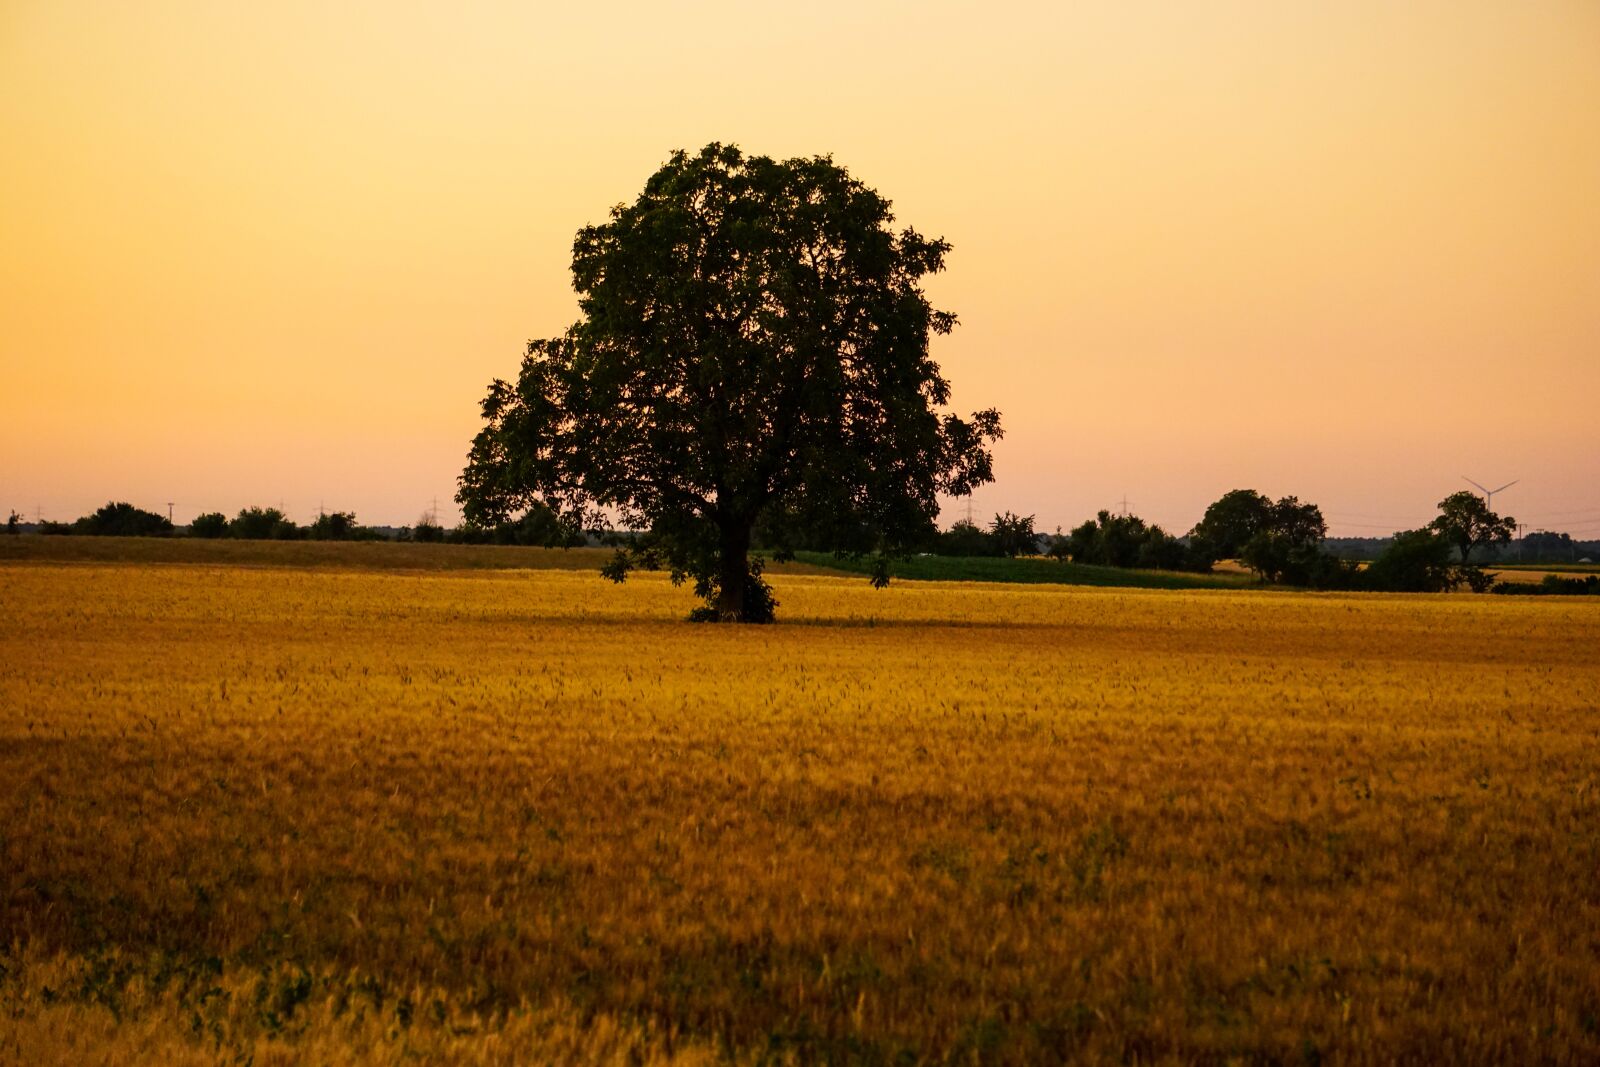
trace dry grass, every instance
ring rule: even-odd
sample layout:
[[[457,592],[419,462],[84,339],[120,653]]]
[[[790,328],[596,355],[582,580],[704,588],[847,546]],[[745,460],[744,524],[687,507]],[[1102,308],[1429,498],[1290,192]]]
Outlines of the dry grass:
[[[650,575],[616,588],[589,574],[548,571],[455,575],[31,564],[0,569],[0,1062],[692,1062],[713,1059],[1024,1062],[1073,1057],[1138,1061],[1592,1063],[1600,1056],[1600,612],[1589,602],[902,584],[877,594],[858,579],[780,576],[783,626],[749,629],[682,625],[693,597]]]

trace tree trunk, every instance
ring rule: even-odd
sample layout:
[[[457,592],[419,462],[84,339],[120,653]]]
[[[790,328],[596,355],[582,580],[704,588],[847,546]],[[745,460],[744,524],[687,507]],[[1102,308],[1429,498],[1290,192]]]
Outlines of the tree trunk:
[[[749,525],[734,522],[722,527],[718,567],[718,596],[716,608],[720,622],[745,622],[744,610],[745,588],[749,572],[748,558],[751,539],[751,529]]]

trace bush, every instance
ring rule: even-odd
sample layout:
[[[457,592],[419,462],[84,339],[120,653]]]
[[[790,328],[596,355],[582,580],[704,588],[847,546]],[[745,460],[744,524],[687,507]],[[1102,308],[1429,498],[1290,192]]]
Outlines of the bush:
[[[228,536],[238,539],[265,540],[291,540],[300,537],[300,530],[277,509],[252,507],[240,511],[228,526]]]
[[[1292,580],[1283,576],[1293,570],[1308,573],[1330,572],[1328,565],[1317,557],[1326,534],[1326,524],[1318,507],[1291,496],[1275,501],[1253,490],[1234,490],[1211,505],[1200,523],[1190,533],[1190,555],[1196,561],[1205,560],[1205,569],[1220,558],[1237,558],[1270,582]],[[1252,555],[1261,566],[1248,562]]]
[[[1138,549],[1137,566],[1146,569],[1171,570],[1203,569],[1191,566],[1193,560],[1189,547],[1180,540],[1169,535],[1158,526],[1151,526],[1144,542]]]
[[[1008,511],[1003,514],[997,514],[989,530],[995,547],[1000,554],[1013,558],[1019,555],[1033,555],[1037,550],[1038,537],[1034,529],[1034,516],[1018,516]]]
[[[554,511],[542,503],[535,503],[519,520],[487,527],[464,524],[449,532],[445,538],[453,543],[519,545],[542,547],[580,547],[588,543],[583,531],[561,521]]]
[[[308,529],[310,539],[322,541],[347,541],[357,539],[361,531],[353,513],[335,512],[320,514]]]
[[[445,531],[435,520],[431,514],[426,514],[419,518],[416,524],[410,528],[410,540],[421,543],[442,543],[445,539]]]
[[[1600,596],[1600,576],[1590,575],[1580,578],[1567,578],[1552,574],[1546,574],[1539,584],[1504,582],[1496,583],[1491,590],[1497,594],[1530,595],[1591,595]]]
[[[198,514],[189,526],[189,535],[196,538],[215,539],[225,537],[228,532],[229,523],[225,515],[219,512]]]
[[[73,532],[93,536],[170,536],[174,530],[173,523],[165,516],[143,510],[124,502],[113,502],[104,506],[91,515],[78,520],[73,525]]]
[[[959,520],[948,530],[938,535],[934,551],[936,555],[969,557],[978,556],[998,556],[1003,554],[994,536],[969,520]]]
[[[1073,530],[1063,543],[1059,536],[1049,552],[1055,558],[1085,564],[1123,568],[1208,571],[1212,561],[1208,556],[1196,554],[1182,541],[1169,535],[1159,525],[1148,525],[1138,516],[1128,515],[1117,516],[1103,510]]]
[[[743,615],[738,621],[745,623],[773,623],[778,603],[772,594],[772,587],[763,579],[764,561],[760,556],[749,558],[744,590]],[[720,588],[715,578],[702,576],[696,580],[695,593],[705,601],[703,605],[692,610],[687,618],[692,622],[713,623],[723,621],[716,607]]]
[[[1453,547],[1448,540],[1427,528],[1397,533],[1391,543],[1362,573],[1360,586],[1369,590],[1395,592],[1446,592],[1456,587],[1464,578],[1453,562]]]

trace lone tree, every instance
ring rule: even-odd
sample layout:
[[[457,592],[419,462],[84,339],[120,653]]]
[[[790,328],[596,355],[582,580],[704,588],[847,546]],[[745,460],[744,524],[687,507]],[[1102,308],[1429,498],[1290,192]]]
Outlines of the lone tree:
[[[1440,514],[1428,526],[1458,549],[1463,565],[1468,562],[1472,550],[1481,545],[1509,542],[1515,531],[1516,521],[1511,517],[1502,517],[1491,511],[1484,499],[1470,491],[1464,490],[1451,494],[1439,503]]]
[[[723,621],[768,621],[774,605],[750,551],[754,526],[767,512],[846,555],[877,554],[874,584],[887,582],[887,559],[910,551],[937,515],[936,494],[963,495],[993,478],[989,443],[1001,436],[999,414],[991,408],[964,419],[945,411],[950,388],[929,353],[930,336],[950,332],[956,316],[930,306],[920,280],[942,269],[949,245],[909,229],[894,231],[890,203],[825,157],[779,161],[713,143],[695,155],[676,151],[632,204],[613,208],[609,221],[578,232],[571,264],[582,317],[560,337],[530,342],[516,382],[494,381],[481,407],[487,424],[475,438],[456,496],[470,525],[494,525],[542,502],[574,529],[601,525],[609,515],[645,534],[620,551],[606,573],[619,582],[634,565],[666,563],[677,581],[692,577],[708,605],[695,616]]]

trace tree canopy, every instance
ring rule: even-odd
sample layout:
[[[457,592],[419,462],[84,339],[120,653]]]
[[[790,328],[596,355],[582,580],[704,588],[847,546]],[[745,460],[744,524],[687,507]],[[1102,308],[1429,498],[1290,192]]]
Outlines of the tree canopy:
[[[1463,563],[1467,563],[1474,548],[1483,545],[1508,542],[1515,532],[1516,520],[1509,516],[1503,518],[1492,511],[1485,500],[1470,491],[1462,490],[1448,496],[1438,504],[1440,514],[1428,526],[1457,549]]]
[[[1272,523],[1273,505],[1271,499],[1254,490],[1238,489],[1227,493],[1209,506],[1200,522],[1195,526],[1190,535],[1192,542],[1202,546],[1214,559],[1237,559],[1251,538]]]
[[[127,502],[110,502],[90,515],[79,519],[74,525],[74,532],[96,536],[170,536],[175,528],[166,516],[139,508]]]
[[[614,207],[608,221],[577,233],[571,266],[582,317],[561,336],[530,342],[516,382],[493,381],[481,408],[486,424],[473,443],[457,496],[469,524],[494,525],[542,502],[572,528],[599,525],[607,515],[644,532],[607,571],[619,581],[638,561],[665,561],[677,579],[693,578],[712,618],[748,622],[770,617],[772,600],[750,551],[753,528],[774,509],[786,518],[776,529],[805,531],[847,554],[878,556],[875,582],[887,581],[886,558],[907,552],[931,528],[939,494],[962,495],[993,478],[989,444],[1001,435],[999,414],[990,408],[963,419],[947,410],[951,390],[930,353],[930,337],[951,331],[956,317],[929,304],[921,279],[942,269],[949,245],[909,228],[895,230],[889,202],[826,157],[775,160],[714,143],[693,156],[679,150],[650,178],[635,203]]]
[[[1147,524],[1139,516],[1128,514],[1118,515],[1102,509],[1096,517],[1085,521],[1064,537],[1058,532],[1051,554],[1064,561],[1069,558],[1077,563],[1126,568],[1209,571],[1212,563],[1210,556],[1194,553],[1180,541],[1166,533],[1159,525]]]
[[[999,551],[1010,559],[1021,555],[1033,555],[1037,550],[1037,536],[1034,526],[1035,515],[1018,516],[1008,510],[1002,514],[996,514],[990,526],[990,530]]]

